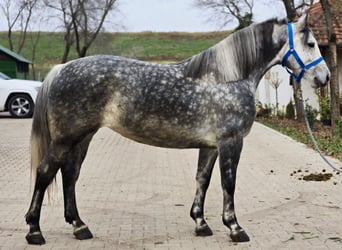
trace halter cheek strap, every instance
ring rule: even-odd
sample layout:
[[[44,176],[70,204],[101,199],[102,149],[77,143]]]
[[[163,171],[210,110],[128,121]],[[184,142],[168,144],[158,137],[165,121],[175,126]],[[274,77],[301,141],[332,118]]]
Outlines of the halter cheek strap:
[[[288,23],[288,27],[289,45],[289,49],[285,55],[284,56],[282,61],[282,65],[293,78],[299,83],[303,77],[306,70],[307,70],[323,61],[323,57],[319,57],[319,58],[305,65],[298,54],[294,48],[294,41],[292,23]],[[293,56],[299,65],[301,69],[300,73],[297,75],[292,72],[286,65],[286,64],[288,60],[291,55]]]

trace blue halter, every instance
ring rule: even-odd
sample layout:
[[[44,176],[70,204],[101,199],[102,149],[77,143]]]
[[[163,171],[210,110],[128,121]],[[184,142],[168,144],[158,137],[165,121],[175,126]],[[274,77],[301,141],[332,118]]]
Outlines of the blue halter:
[[[321,57],[305,65],[298,54],[294,48],[294,44],[293,33],[292,23],[288,23],[288,27],[289,45],[289,49],[285,55],[284,56],[282,62],[282,66],[286,68],[287,72],[298,82],[299,84],[304,75],[305,71],[318,64],[323,61],[323,57]],[[295,59],[300,66],[301,70],[299,74],[295,75],[286,65],[286,64],[288,60],[291,55],[293,55]]]

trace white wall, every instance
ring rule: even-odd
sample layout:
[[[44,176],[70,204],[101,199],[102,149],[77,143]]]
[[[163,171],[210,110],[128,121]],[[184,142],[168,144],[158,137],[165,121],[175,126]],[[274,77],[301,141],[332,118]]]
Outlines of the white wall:
[[[278,89],[279,109],[281,109],[287,105],[291,98],[293,101],[293,93],[292,86],[289,85],[289,75],[285,69],[281,66],[277,65],[270,70],[273,72],[277,72],[279,77],[282,82]],[[262,104],[266,104],[271,105],[275,107],[276,103],[276,97],[275,90],[268,82],[264,77],[261,81],[257,90],[256,97],[256,101],[260,101]],[[302,84],[303,96],[304,100],[308,100],[308,103],[315,109],[319,110],[319,106],[318,97],[314,89],[310,85],[310,84],[303,79]],[[342,95],[342,48],[339,48],[337,52],[338,56],[339,78],[340,95]]]
[[[293,91],[292,86],[289,85],[289,75],[285,69],[281,66],[277,65],[272,68],[270,72],[277,73],[281,83],[278,89],[278,93],[279,109],[284,109],[291,99],[293,102]],[[276,105],[276,97],[275,90],[264,77],[259,84],[256,95],[256,101],[260,101],[262,104],[266,104],[271,105],[275,107]],[[308,103],[315,109],[319,110],[318,96],[316,95],[314,90],[308,82],[307,83],[303,78],[302,83],[303,96],[304,100],[308,100]]]

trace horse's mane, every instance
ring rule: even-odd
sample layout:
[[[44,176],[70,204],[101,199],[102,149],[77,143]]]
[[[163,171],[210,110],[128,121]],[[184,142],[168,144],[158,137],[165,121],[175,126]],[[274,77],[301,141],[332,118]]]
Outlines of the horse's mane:
[[[286,23],[286,20],[277,21],[276,19],[272,19],[258,24],[254,24],[250,26],[231,34],[226,38],[212,47],[204,51],[185,60],[185,76],[194,78],[213,77],[220,82],[224,82],[240,80],[246,78],[250,73],[251,69],[256,67],[254,66],[263,62],[259,60],[268,60],[267,56],[274,55],[271,51],[275,49],[272,42],[272,36],[274,24],[281,24]]]

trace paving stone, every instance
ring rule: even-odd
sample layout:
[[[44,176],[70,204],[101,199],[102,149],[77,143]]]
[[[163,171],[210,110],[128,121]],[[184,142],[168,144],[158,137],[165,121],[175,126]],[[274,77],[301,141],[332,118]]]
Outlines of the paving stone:
[[[61,177],[57,176],[58,189],[50,205],[46,198],[42,209],[41,228],[48,243],[39,249],[197,249],[338,249],[342,249],[342,175],[334,175],[331,180],[324,182],[308,182],[298,179],[300,175],[290,176],[295,171],[320,172],[324,169],[331,171],[314,151],[295,141],[255,122],[250,135],[246,138],[238,170],[236,196],[236,211],[240,223],[250,236],[250,242],[238,244],[230,242],[228,230],[221,223],[222,195],[218,165],[214,170],[206,201],[206,218],[214,233],[211,237],[198,238],[193,235],[194,224],[188,214],[194,197],[197,154],[197,150],[177,150],[152,147],[132,142],[105,128],[101,129],[93,138],[77,184],[77,198],[80,215],[94,233],[94,239],[82,241],[73,239],[72,227],[64,222]],[[25,237],[28,227],[25,223],[24,216],[29,205],[32,192],[30,180],[29,153],[29,142],[31,119],[11,119],[0,115],[0,249],[38,249],[26,244]],[[337,164],[342,165],[338,160],[332,160]]]

